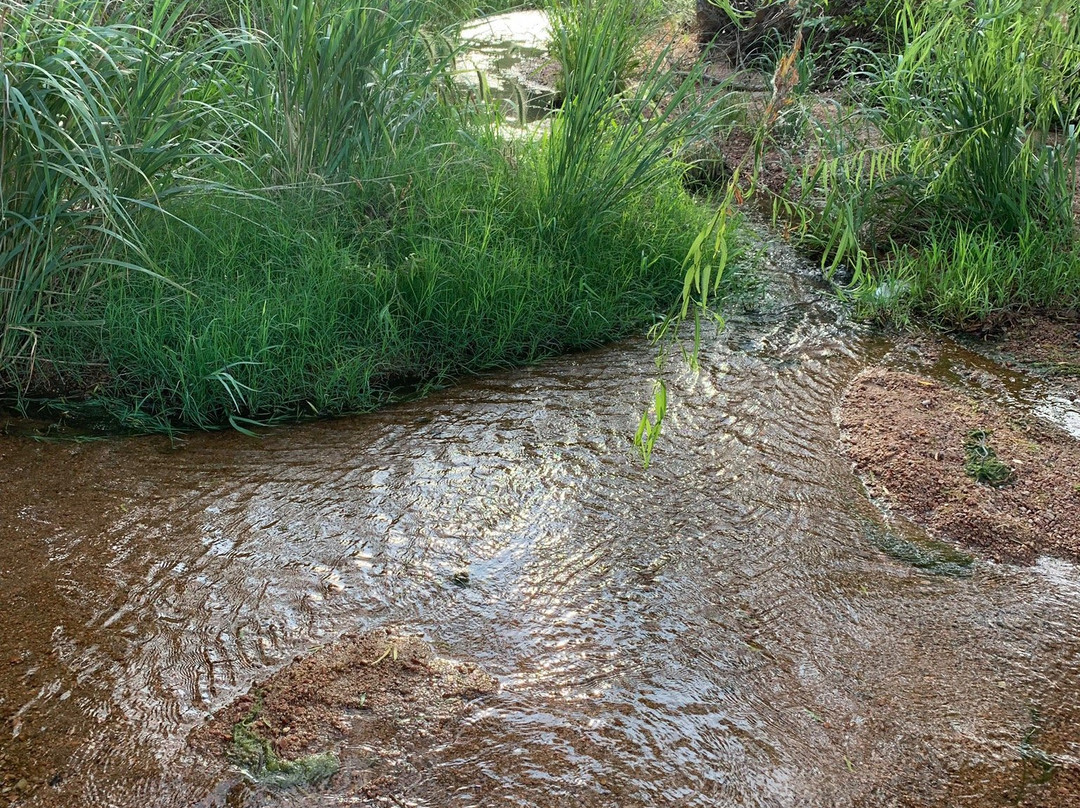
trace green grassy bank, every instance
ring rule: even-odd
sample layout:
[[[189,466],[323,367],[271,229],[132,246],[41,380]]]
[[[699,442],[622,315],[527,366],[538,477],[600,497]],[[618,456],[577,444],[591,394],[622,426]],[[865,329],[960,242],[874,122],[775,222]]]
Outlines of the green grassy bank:
[[[627,59],[648,32],[640,7],[584,1],[559,8],[555,49],[572,70],[561,109],[542,138],[505,139],[482,106],[453,86],[453,38],[445,9],[405,0],[369,7],[352,0],[199,5],[46,1],[0,11],[4,79],[0,251],[0,385],[23,404],[39,404],[133,429],[208,428],[362,410],[459,375],[592,346],[638,331],[675,306],[685,288],[687,254],[714,217],[682,189],[679,150],[713,133],[725,116],[724,90],[698,92],[695,71],[680,76]]]
[[[961,328],[979,328],[1024,309],[1080,311],[1080,243],[1077,239],[1077,159],[1080,152],[1080,4],[1075,0],[954,0],[939,3],[893,0],[874,5],[887,10],[877,18],[873,47],[863,47],[845,63],[861,65],[855,72],[836,71],[836,62],[816,51],[812,13],[804,20],[806,37],[782,48],[774,83],[778,90],[765,125],[767,147],[797,155],[787,186],[776,202],[801,244],[821,257],[826,273],[851,276],[846,291],[865,315],[903,324],[915,319]],[[811,91],[829,89],[827,97]]]
[[[152,264],[176,286],[138,272],[110,270],[49,333],[42,350],[74,390],[94,382],[90,404],[133,426],[163,417],[174,423],[208,427],[236,418],[259,419],[328,414],[373,407],[397,392],[463,374],[590,346],[639,330],[678,296],[682,283],[680,267],[687,240],[702,224],[702,211],[683,194],[676,178],[626,202],[608,220],[582,231],[539,220],[540,149],[521,149],[513,165],[496,151],[450,140],[409,158],[409,172],[392,181],[375,181],[337,196],[296,190],[267,199],[201,196],[175,208],[183,224],[159,219],[144,230]]]

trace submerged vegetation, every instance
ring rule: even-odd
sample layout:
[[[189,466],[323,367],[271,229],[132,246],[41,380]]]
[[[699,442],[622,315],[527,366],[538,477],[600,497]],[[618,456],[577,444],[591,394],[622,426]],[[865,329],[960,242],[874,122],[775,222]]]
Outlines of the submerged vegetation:
[[[278,755],[270,742],[259,734],[255,727],[261,712],[261,703],[257,701],[252,710],[232,727],[232,742],[228,757],[251,781],[268,788],[283,789],[320,783],[332,777],[340,769],[340,761],[335,754],[327,752],[303,756],[295,759],[285,759]]]
[[[594,345],[641,329],[674,307],[685,282],[684,258],[714,214],[682,188],[681,150],[728,120],[724,88],[699,93],[695,79],[663,71],[663,56],[632,66],[625,59],[643,39],[644,5],[586,0],[558,6],[556,48],[567,63],[563,104],[545,135],[505,138],[493,113],[466,101],[453,85],[454,40],[445,9],[421,0],[392,0],[374,7],[355,0],[306,0],[302,3],[225,2],[211,9],[180,4],[41,0],[0,11],[4,79],[0,251],[0,382],[22,400],[139,429],[232,426],[363,409],[457,375]]]
[[[955,577],[969,577],[972,573],[974,557],[945,543],[920,535],[902,535],[895,527],[886,527],[876,522],[868,521],[865,527],[865,534],[869,542],[893,558],[932,575]]]

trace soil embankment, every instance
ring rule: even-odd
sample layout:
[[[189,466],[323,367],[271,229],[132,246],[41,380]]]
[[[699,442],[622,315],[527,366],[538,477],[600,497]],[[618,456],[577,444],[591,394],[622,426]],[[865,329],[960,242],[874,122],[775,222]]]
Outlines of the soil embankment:
[[[943,357],[943,343],[925,337],[909,347],[907,364],[889,360],[860,374],[845,395],[838,415],[848,453],[871,493],[939,538],[970,546],[995,559],[1028,562],[1043,554],[1080,560],[1080,441],[1069,425],[1080,398],[1080,322],[1032,319],[1015,324],[996,341],[977,347],[983,361],[972,365],[955,356]],[[1047,405],[1038,402],[1057,402],[1058,418],[1047,418]]]
[[[346,634],[335,642],[293,662],[218,713],[191,737],[192,746],[213,758],[233,763],[258,785],[296,785],[337,776],[336,788],[369,799],[402,792],[417,775],[424,752],[445,741],[456,721],[467,713],[471,701],[499,690],[496,680],[473,664],[439,657],[424,641],[382,628],[363,634]]]

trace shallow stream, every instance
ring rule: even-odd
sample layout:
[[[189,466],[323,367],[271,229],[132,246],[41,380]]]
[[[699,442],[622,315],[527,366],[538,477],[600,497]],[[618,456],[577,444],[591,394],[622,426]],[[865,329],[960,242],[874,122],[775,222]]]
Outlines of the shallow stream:
[[[629,441],[651,390],[654,349],[640,340],[484,378],[371,415],[272,430],[258,440],[230,433],[73,444],[0,437],[0,614],[0,769],[5,799],[31,806],[155,807],[364,804],[348,788],[351,767],[363,766],[359,749],[326,792],[252,792],[235,772],[194,764],[185,739],[207,716],[298,655],[346,630],[394,624],[420,632],[440,650],[477,661],[501,680],[502,693],[481,703],[455,736],[417,761],[422,773],[399,804],[434,806],[924,806],[1033,804],[1080,763],[1080,576],[1072,564],[1047,558],[1028,568],[976,561],[959,576],[912,564],[874,539],[890,532],[843,457],[833,412],[847,383],[889,346],[848,326],[809,268],[772,254],[765,271],[770,297],[753,312],[731,315],[726,331],[706,342],[698,375],[673,369],[671,413],[648,470],[635,457]]]

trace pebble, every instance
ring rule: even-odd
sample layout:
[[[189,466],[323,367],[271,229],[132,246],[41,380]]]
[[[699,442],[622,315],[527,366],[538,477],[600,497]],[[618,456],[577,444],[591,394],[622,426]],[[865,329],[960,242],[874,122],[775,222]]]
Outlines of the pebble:
[[[450,577],[450,582],[456,586],[464,588],[469,586],[470,582],[470,576],[467,570],[460,570],[453,573]]]

